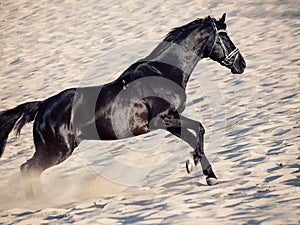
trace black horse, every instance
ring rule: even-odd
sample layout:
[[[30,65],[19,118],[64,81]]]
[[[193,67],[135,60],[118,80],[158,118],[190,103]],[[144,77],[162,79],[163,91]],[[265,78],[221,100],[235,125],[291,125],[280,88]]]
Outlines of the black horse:
[[[209,185],[217,184],[217,179],[204,153],[203,143],[205,130],[201,123],[185,117],[180,114],[185,110],[186,98],[185,90],[190,76],[198,61],[203,58],[209,58],[230,69],[233,74],[243,74],[246,64],[242,56],[230,39],[226,31],[225,14],[218,20],[209,16],[203,19],[197,19],[181,27],[173,29],[159,45],[146,57],[133,64],[121,74],[119,78],[110,83],[99,86],[67,89],[45,100],[25,103],[6,111],[0,113],[0,157],[3,153],[7,138],[12,129],[16,130],[18,134],[24,125],[34,120],[33,129],[33,137],[36,150],[32,158],[21,166],[21,174],[26,182],[25,189],[28,196],[33,196],[33,184],[38,183],[41,173],[49,167],[59,164],[70,156],[81,140],[114,140],[143,134],[155,129],[165,129],[185,141],[194,149],[193,154],[194,165],[200,163]],[[188,160],[187,165],[187,172],[191,171],[193,165]]]

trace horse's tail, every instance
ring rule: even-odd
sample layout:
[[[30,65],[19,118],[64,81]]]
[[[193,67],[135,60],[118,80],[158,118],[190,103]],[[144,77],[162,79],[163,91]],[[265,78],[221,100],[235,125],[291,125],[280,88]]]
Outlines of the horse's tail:
[[[35,116],[38,112],[41,101],[37,101],[33,102],[30,102],[22,104],[12,109],[1,112],[0,113],[0,157],[1,157],[4,151],[4,150],[8,136],[12,129],[16,130],[16,134],[19,134],[22,128],[25,124],[30,122],[34,120]]]

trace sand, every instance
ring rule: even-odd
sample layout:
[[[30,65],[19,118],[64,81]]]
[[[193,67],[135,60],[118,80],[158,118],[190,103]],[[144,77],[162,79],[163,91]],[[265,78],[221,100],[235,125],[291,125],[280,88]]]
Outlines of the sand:
[[[269,0],[260,2],[242,0],[238,1],[137,1],[106,1],[48,1],[8,0],[1,1],[0,12],[1,18],[0,109],[4,110],[26,101],[41,100],[69,87],[106,83],[116,77],[130,64],[149,53],[172,28],[211,14],[217,18],[227,11],[228,34],[246,58],[247,68],[243,75],[234,75],[227,69],[209,60],[202,60],[195,69],[187,88],[188,100],[184,115],[201,121],[207,129],[205,143],[207,154],[221,183],[212,187],[206,185],[205,179],[199,168],[187,175],[184,163],[191,150],[186,144],[164,131],[159,131],[126,140],[110,142],[83,142],[70,158],[61,164],[46,171],[42,176],[44,194],[33,200],[26,199],[20,181],[19,166],[32,156],[34,150],[31,133],[32,124],[27,125],[16,140],[12,134],[0,163],[0,224],[273,224],[300,224],[300,160],[299,156],[300,144],[300,91],[299,60],[300,56],[299,37],[299,7],[296,1]]]

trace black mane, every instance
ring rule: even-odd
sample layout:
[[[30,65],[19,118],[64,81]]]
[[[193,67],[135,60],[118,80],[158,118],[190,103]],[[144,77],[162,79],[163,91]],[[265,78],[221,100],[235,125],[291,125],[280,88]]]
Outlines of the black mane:
[[[211,21],[214,21],[219,29],[226,29],[226,24],[218,21],[214,18],[209,16],[202,19],[199,18],[187,24],[180,27],[173,28],[167,35],[164,40],[164,41],[177,43],[184,39],[194,30],[203,26],[209,26],[211,25]]]
[[[171,42],[177,42],[180,35],[184,32],[187,35],[184,35],[185,37],[189,35],[188,34],[194,30],[198,27],[203,23],[203,19],[197,19],[187,24],[180,27],[173,28],[167,35],[164,41]],[[184,39],[185,38],[181,37],[180,40]]]

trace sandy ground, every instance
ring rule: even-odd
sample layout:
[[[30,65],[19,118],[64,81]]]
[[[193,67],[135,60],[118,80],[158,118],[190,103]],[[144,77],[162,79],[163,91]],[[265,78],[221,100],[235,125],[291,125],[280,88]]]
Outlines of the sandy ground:
[[[183,165],[191,150],[187,145],[164,131],[160,131],[139,137],[121,141],[100,143],[96,141],[82,143],[67,161],[46,171],[42,177],[44,195],[32,200],[26,199],[20,184],[19,166],[33,155],[34,150],[30,125],[26,126],[16,141],[12,136],[0,161],[0,224],[273,224],[300,224],[300,123],[300,84],[299,67],[300,49],[299,45],[300,27],[299,4],[295,1],[268,0],[259,2],[242,0],[238,1],[156,1],[109,1],[105,0],[81,1],[50,1],[6,0],[0,2],[1,51],[0,72],[0,109],[4,110],[26,101],[41,100],[69,87],[108,82],[134,61],[147,54],[174,27],[182,25],[198,17],[204,17],[209,14],[219,18],[226,11],[229,36],[244,54],[248,67],[243,75],[233,75],[226,69],[209,60],[204,60],[196,67],[187,90],[189,97],[185,115],[201,121],[208,130],[205,141],[206,151],[221,182],[217,186],[209,187],[199,169],[188,176]],[[107,156],[113,156],[113,161],[109,161]]]

